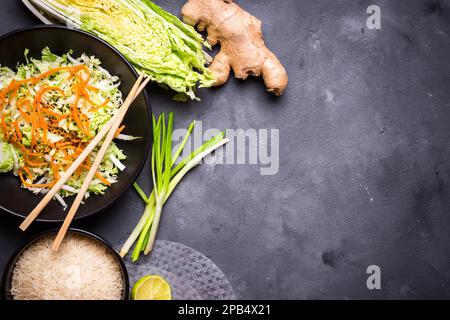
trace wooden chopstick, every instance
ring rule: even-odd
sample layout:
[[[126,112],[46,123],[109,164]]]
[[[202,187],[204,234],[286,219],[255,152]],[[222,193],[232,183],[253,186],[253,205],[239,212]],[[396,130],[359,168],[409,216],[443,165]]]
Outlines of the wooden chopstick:
[[[111,143],[114,138],[117,131],[122,122],[125,115],[131,103],[124,103],[120,110],[117,118],[114,122],[105,139],[100,149],[97,154],[93,163],[88,173],[85,178],[81,187],[54,241],[52,247],[54,251],[58,250],[77,211],[83,199],[85,194],[89,187],[91,182],[109,147]],[[149,76],[141,85],[136,93],[137,96],[140,92],[146,85],[150,79]]]
[[[92,151],[101,141],[110,130],[121,114],[121,110],[128,109],[129,106],[143,88],[139,86],[145,76],[141,74],[132,88],[129,94],[116,115],[109,120],[73,163],[55,184],[21,224],[19,227],[24,232],[38,216],[45,207],[64,184],[76,170],[85,160]],[[122,117],[120,121],[124,118]]]

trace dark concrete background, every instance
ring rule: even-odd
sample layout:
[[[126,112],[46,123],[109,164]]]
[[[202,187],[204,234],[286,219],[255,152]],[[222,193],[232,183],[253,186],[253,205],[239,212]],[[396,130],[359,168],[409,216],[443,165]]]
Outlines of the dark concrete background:
[[[199,91],[203,102],[173,103],[170,94],[154,87],[149,88],[154,111],[176,111],[176,127],[186,127],[191,119],[203,120],[203,128],[280,128],[280,172],[274,176],[261,176],[256,165],[220,165],[199,167],[182,182],[165,207],[158,237],[189,245],[210,257],[227,274],[239,298],[287,298],[292,299],[351,298],[450,298],[450,154],[448,125],[450,121],[450,2],[405,1],[241,1],[240,4],[262,20],[266,42],[286,66],[290,77],[289,88],[283,97],[275,98],[266,93],[261,81],[255,78],[244,82],[231,79],[223,88]],[[95,218],[79,222],[77,226],[99,233],[115,245],[120,245],[131,230],[144,206],[131,189],[111,209]],[[0,218],[0,269],[15,249],[33,234],[47,227],[40,225],[23,235],[17,228],[19,221],[3,214]],[[39,22],[18,1],[8,0],[0,4],[0,33]],[[366,287],[366,267],[372,264],[380,265],[382,274],[382,290],[369,291]],[[366,30],[366,7],[378,3],[382,11],[382,30]],[[155,1],[169,11],[179,13],[183,1]],[[146,185],[150,178],[148,165],[138,181]]]

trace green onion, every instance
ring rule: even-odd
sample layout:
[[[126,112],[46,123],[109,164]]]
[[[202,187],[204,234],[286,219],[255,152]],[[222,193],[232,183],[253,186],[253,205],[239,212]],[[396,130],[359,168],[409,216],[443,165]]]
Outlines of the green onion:
[[[138,184],[134,182],[134,187],[146,205],[144,212],[138,223],[122,247],[120,251],[121,256],[124,257],[129,251],[135,242],[136,243],[131,258],[133,262],[138,260],[142,251],[146,255],[150,253],[153,247],[158,228],[163,206],[172,193],[175,188],[185,175],[196,166],[208,155],[228,142],[223,132],[210,139],[182,160],[175,166],[176,162],[183,150],[195,126],[195,121],[191,122],[185,135],[178,149],[172,154],[172,135],[174,118],[173,113],[170,113],[167,121],[163,112],[158,118],[152,117],[153,127],[153,143],[151,161],[151,169],[152,173],[153,189],[149,197],[147,196]]]

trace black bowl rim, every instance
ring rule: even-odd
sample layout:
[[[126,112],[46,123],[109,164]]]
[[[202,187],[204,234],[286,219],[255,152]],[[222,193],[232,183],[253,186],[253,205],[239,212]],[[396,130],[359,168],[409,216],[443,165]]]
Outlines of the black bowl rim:
[[[139,75],[129,61],[115,48],[107,42],[92,34],[82,30],[70,28],[62,25],[55,24],[51,25],[40,24],[38,25],[30,26],[16,29],[0,36],[0,41],[6,38],[22,32],[33,30],[52,29],[59,29],[71,32],[80,33],[92,38],[104,44],[108,47],[121,59],[125,62],[137,79]],[[74,220],[83,219],[104,211],[114,203],[129,190],[132,185],[137,179],[141,172],[145,164],[149,154],[152,141],[151,136],[151,127],[149,128],[150,134],[150,138],[145,148],[144,157],[142,162],[138,167],[138,169],[132,178],[130,183],[120,192],[113,196],[111,201],[103,206],[102,206],[97,209],[93,210],[82,216],[75,215]],[[147,113],[151,123],[151,113],[152,107],[146,90],[142,90],[141,95],[143,93],[147,108]],[[60,223],[64,221],[63,218],[56,220],[40,218],[38,217],[34,222],[53,223]],[[17,217],[24,219],[26,216],[8,209],[0,205],[0,209]]]
[[[118,262],[120,267],[123,278],[124,285],[124,289],[121,300],[129,300],[130,291],[130,287],[128,271],[124,262],[123,259],[112,245],[106,240],[100,236],[94,233],[84,230],[76,228],[69,228],[67,233],[75,233],[83,235],[95,240],[103,244],[114,256]],[[0,285],[0,300],[7,300],[8,295],[6,291],[7,291],[7,284],[9,284],[8,279],[7,279],[11,269],[16,266],[13,265],[15,261],[22,253],[27,248],[32,244],[42,238],[51,234],[55,234],[60,230],[56,228],[52,228],[52,229],[42,232],[34,236],[23,245],[16,250],[9,259],[3,271],[2,277]]]

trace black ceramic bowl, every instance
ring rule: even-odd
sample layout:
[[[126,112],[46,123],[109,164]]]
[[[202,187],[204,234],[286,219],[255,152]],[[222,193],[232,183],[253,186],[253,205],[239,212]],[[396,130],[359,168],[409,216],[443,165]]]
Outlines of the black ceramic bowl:
[[[94,55],[102,61],[102,66],[112,74],[120,77],[121,83],[120,89],[125,99],[137,78],[137,74],[132,67],[120,53],[104,41],[85,32],[71,29],[62,26],[53,25],[49,26],[38,26],[17,30],[0,37],[0,65],[15,68],[17,64],[25,62],[24,54],[25,48],[29,49],[29,57],[39,57],[43,48],[48,47],[56,54],[61,55],[72,49],[73,56],[77,57],[84,53],[88,55]],[[125,133],[144,138],[128,142],[118,142],[119,147],[123,149],[128,158],[125,160],[126,168],[123,172],[119,173],[118,182],[112,185],[103,196],[93,196],[87,199],[77,212],[76,218],[86,217],[102,210],[119,198],[132,184],[136,179],[144,164],[150,148],[151,138],[150,104],[146,93],[139,96],[130,108],[123,122],[126,126]],[[0,174],[0,209],[24,218],[38,203],[43,196],[37,196],[20,187],[20,180],[11,173]],[[51,201],[36,221],[59,222],[63,220],[65,216],[61,206],[57,201]],[[74,197],[69,197],[66,201],[70,207]]]
[[[46,236],[52,235],[56,236],[58,229],[53,229],[40,234],[31,239],[27,244],[15,252],[8,262],[4,270],[0,286],[1,290],[0,294],[2,300],[13,300],[11,293],[12,278],[14,269],[17,262],[22,253],[32,244]],[[122,300],[129,300],[129,279],[127,270],[123,260],[113,247],[104,239],[94,234],[82,230],[70,228],[67,233],[76,233],[87,237],[99,243],[108,249],[108,250],[116,259],[122,273],[123,285],[124,289],[122,295]]]

